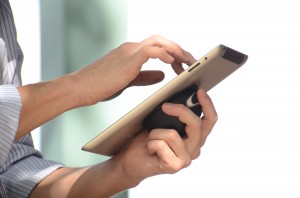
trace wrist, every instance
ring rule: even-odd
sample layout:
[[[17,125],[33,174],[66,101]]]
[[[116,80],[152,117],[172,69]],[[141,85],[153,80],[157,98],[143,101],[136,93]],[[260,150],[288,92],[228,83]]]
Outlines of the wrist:
[[[142,181],[139,181],[135,178],[133,178],[127,174],[126,173],[122,164],[122,161],[117,155],[106,162],[110,168],[110,177],[114,187],[115,185],[116,187],[118,192],[122,192],[122,191],[130,189],[135,187]]]
[[[80,107],[93,105],[100,101],[104,99],[105,91],[101,86],[92,80],[93,78],[84,74],[84,72],[82,72],[86,69],[84,67],[83,71],[80,70],[66,76],[70,80],[73,92],[72,91],[72,95],[76,104],[75,107]],[[97,76],[97,78],[102,78],[99,76]]]
[[[55,80],[64,90],[64,96],[67,101],[68,110],[73,109],[79,107],[85,106],[81,101],[81,90],[79,84],[79,80],[76,75],[70,74],[68,74]]]
[[[89,194],[89,197],[104,197],[110,197],[114,195],[127,190],[131,188],[136,186],[131,183],[129,179],[125,176],[119,168],[120,168],[118,160],[114,160],[113,158],[106,161],[91,167],[87,168],[85,172],[77,181],[77,183],[80,187],[79,186],[80,191],[74,193],[81,197],[85,197]]]

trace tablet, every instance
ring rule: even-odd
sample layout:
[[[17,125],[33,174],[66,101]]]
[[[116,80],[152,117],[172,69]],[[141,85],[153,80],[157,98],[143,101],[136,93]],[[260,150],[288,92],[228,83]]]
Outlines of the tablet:
[[[211,89],[239,68],[247,61],[248,56],[224,45],[218,45],[197,61],[183,72],[177,76],[153,94],[129,112],[82,147],[82,150],[94,153],[108,156],[112,156],[121,151],[124,146],[140,132],[144,130],[142,123],[147,116],[158,106],[173,95],[193,85],[195,85],[207,91]]]

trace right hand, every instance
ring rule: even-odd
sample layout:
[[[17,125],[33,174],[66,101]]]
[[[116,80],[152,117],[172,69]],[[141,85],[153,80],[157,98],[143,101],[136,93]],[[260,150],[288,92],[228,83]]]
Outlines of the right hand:
[[[137,43],[127,43],[123,44],[106,55],[80,70],[70,75],[75,77],[77,96],[79,100],[79,106],[84,106],[94,104],[102,100],[114,96],[127,87],[137,85],[150,85],[161,81],[165,77],[161,71],[140,71],[143,64],[151,58],[155,59],[157,58],[164,62],[172,65],[174,71],[178,74],[183,71],[182,63],[189,65],[193,64],[196,61],[191,54],[182,49],[179,45],[171,41],[156,35]]]

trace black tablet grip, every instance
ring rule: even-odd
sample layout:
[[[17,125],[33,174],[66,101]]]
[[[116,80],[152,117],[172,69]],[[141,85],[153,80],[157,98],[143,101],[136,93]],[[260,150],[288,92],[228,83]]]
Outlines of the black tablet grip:
[[[162,103],[157,107],[144,119],[143,123],[143,127],[149,131],[153,130],[154,129],[173,129],[177,131],[181,137],[187,136],[185,130],[186,124],[181,122],[178,118],[178,117],[168,115],[163,112],[161,108]],[[198,88],[197,86],[192,86],[190,87],[185,89],[176,94],[165,101],[163,102],[166,102],[178,104],[182,104],[186,105],[187,100],[193,93],[197,92]],[[190,108],[194,113],[200,117],[201,113],[202,113],[202,109],[200,105],[195,106]]]

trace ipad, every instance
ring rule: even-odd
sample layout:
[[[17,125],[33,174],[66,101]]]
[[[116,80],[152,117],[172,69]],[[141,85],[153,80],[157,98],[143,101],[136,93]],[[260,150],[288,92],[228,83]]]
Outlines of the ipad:
[[[142,123],[147,116],[156,108],[169,98],[179,92],[191,86],[195,85],[199,88],[202,88],[207,91],[211,90],[215,86],[243,65],[247,60],[248,56],[224,45],[218,45],[197,61],[183,72],[177,76],[141,103],[121,118],[82,147],[82,150],[94,153],[108,156],[112,156],[121,151],[124,146],[141,131],[145,130]]]

